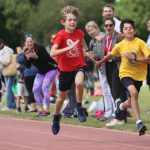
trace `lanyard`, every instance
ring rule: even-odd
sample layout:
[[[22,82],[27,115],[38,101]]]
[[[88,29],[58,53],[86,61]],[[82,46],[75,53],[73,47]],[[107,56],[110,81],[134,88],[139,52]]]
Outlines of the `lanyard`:
[[[112,37],[110,41],[109,42],[109,38],[107,36],[106,47],[108,50],[109,53],[110,51],[110,50],[112,43]]]

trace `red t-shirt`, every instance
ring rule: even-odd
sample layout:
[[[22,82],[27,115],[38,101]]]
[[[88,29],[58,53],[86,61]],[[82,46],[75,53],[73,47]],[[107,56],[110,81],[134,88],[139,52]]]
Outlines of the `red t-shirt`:
[[[84,56],[82,48],[82,43],[84,36],[83,30],[77,29],[72,33],[68,33],[64,30],[60,30],[56,35],[54,39],[52,40],[52,44],[58,44],[58,49],[61,49],[69,46],[71,43],[76,41],[79,40],[79,41],[78,45],[74,48],[57,56],[56,57],[58,64],[59,69],[62,71],[67,71],[65,72],[72,71],[73,71],[77,69],[86,65]]]

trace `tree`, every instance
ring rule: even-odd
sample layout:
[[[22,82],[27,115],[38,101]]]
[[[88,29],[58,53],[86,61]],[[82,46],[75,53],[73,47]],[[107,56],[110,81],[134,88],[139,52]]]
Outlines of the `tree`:
[[[98,24],[101,24],[101,9],[105,2],[105,0],[100,0],[102,1],[96,0],[56,0],[43,0],[45,1],[40,1],[39,6],[34,9],[32,9],[28,18],[25,30],[27,32],[33,33],[33,34],[37,41],[44,44],[45,45],[49,45],[49,38],[51,35],[51,34],[55,33],[62,28],[61,24],[60,23],[60,12],[61,8],[67,5],[73,5],[79,8],[79,9],[81,13],[78,27],[84,29],[84,27],[87,21],[92,20],[94,20],[98,22]],[[112,2],[115,0],[111,0]]]
[[[86,22],[90,20],[94,20],[100,25],[102,21],[101,16],[102,6],[107,2],[112,3],[115,1],[113,0],[0,0],[1,5],[0,6],[0,23],[1,27],[0,31],[1,35],[5,40],[11,47],[16,47],[16,45],[21,45],[19,44],[23,43],[24,34],[29,33],[33,34],[33,35],[37,41],[44,45],[49,45],[49,43],[50,37],[52,33],[55,33],[62,28],[61,24],[60,23],[60,12],[61,8],[67,5],[73,5],[79,8],[79,9],[81,13],[78,27],[84,29]],[[88,36],[86,36],[87,41],[88,40]]]
[[[134,20],[136,25],[137,30],[136,28],[137,35],[141,38],[145,40],[146,38],[146,23],[150,17],[150,15],[149,11],[150,5],[149,0],[142,0],[144,1],[138,0],[119,0],[119,1],[115,3],[116,9],[117,14],[119,14],[119,17],[122,18],[130,18]]]
[[[1,33],[1,35],[8,44],[12,46],[11,47],[15,48],[16,46],[20,44],[21,40],[21,37],[24,29],[24,25],[27,17],[28,17],[29,12],[32,7],[32,5],[36,5],[37,4],[37,0],[35,4],[34,0],[10,0],[1,0],[0,11],[1,11],[0,18],[1,21],[0,22],[2,28],[0,29]]]

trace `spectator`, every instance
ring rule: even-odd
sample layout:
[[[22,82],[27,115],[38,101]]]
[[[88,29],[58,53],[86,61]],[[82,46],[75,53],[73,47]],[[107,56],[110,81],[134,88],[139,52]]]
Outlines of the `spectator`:
[[[104,19],[108,18],[112,18],[113,19],[115,23],[115,27],[114,28],[117,33],[120,33],[120,25],[121,21],[115,16],[115,9],[113,5],[109,3],[108,3],[104,5],[102,11],[102,15]],[[126,110],[127,111],[122,111],[119,116],[119,113],[117,118],[120,120],[122,120],[122,118],[126,118],[128,116],[131,117],[131,116],[130,112]],[[124,87],[122,91],[123,92],[121,98],[122,96],[122,101],[125,101],[126,99],[126,95],[124,91]],[[120,82],[118,80],[116,81]],[[118,91],[118,89],[115,90]],[[124,120],[128,121],[126,119]],[[120,78],[116,78],[118,79]]]
[[[106,4],[103,6],[102,13],[103,18],[112,18],[115,22],[115,31],[119,33],[120,33],[120,25],[121,21],[115,16],[115,10],[113,6],[114,5],[108,4]]]
[[[104,102],[104,111],[105,109],[104,117],[99,120],[104,121],[111,119],[115,117],[115,111],[114,102],[110,89],[107,79],[106,74],[105,64],[102,64],[104,65],[97,69],[101,86]],[[105,33],[100,32],[99,28],[96,22],[92,21],[90,21],[86,24],[85,28],[90,37],[92,38],[89,45],[89,49],[93,51],[95,56],[95,59],[98,60],[99,60],[104,57],[104,53],[103,50],[100,49],[100,43],[99,43],[105,35]]]
[[[14,71],[12,74],[12,70],[13,71],[17,68],[11,68],[11,70],[9,70],[5,68],[5,71],[10,72],[6,75],[4,72],[4,67],[8,66],[11,62],[11,58],[12,58],[14,52],[13,51],[10,47],[6,46],[3,40],[3,39],[0,38],[0,67],[5,78],[6,89],[7,99],[7,105],[1,110],[6,111],[12,109],[16,109],[16,106],[14,94],[12,90],[12,88],[16,73],[15,75]],[[13,67],[15,67],[14,64]]]
[[[50,115],[50,109],[49,111],[50,103],[50,89],[51,85],[54,80],[58,70],[57,69],[57,64],[49,55],[46,49],[42,46],[34,42],[33,38],[31,35],[27,35],[25,38],[25,47],[26,45],[24,52],[26,59],[26,66],[30,68],[31,64],[35,65],[38,69],[38,73],[37,73],[34,81],[33,90],[34,96],[37,102],[38,108],[38,116],[45,116]],[[44,110],[43,105],[43,98],[44,99],[45,107],[46,107]]]

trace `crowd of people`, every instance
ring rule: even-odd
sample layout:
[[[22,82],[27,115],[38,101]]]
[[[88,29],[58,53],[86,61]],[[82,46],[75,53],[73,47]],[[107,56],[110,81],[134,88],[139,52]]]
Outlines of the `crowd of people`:
[[[24,112],[37,112],[39,116],[46,116],[50,115],[50,91],[54,86],[54,96],[56,99],[51,130],[54,135],[58,134],[60,129],[61,109],[64,102],[67,98],[70,100],[71,112],[75,112],[80,122],[85,122],[87,115],[82,105],[84,89],[84,79],[90,78],[92,82],[88,85],[92,96],[94,92],[94,85],[93,70],[95,65],[101,87],[103,98],[105,111],[103,116],[99,121],[106,121],[106,126],[122,125],[127,122],[128,107],[132,109],[136,124],[138,129],[139,135],[144,135],[147,128],[143,121],[140,117],[140,113],[138,101],[138,96],[143,80],[145,80],[147,74],[147,84],[150,84],[150,64],[150,51],[150,36],[148,37],[147,44],[135,35],[136,31],[135,24],[132,19],[127,18],[120,20],[115,16],[114,7],[110,4],[103,5],[102,14],[103,20],[102,25],[105,32],[101,32],[98,24],[92,20],[85,25],[85,29],[91,39],[88,47],[85,41],[83,30],[77,29],[77,25],[79,17],[79,11],[77,7],[69,6],[63,7],[60,14],[61,24],[65,27],[54,35],[52,40],[50,41],[51,45],[50,55],[47,50],[42,46],[35,42],[31,34],[25,35],[24,46],[16,48],[17,56],[12,49],[5,45],[4,39],[0,39],[0,65],[1,73],[4,78],[3,83],[6,88],[7,98],[7,103],[3,110],[16,109],[17,113],[22,111],[20,102],[22,97],[24,100]],[[149,19],[147,26],[150,33],[150,21]],[[12,58],[16,57],[16,63],[13,63]],[[16,91],[14,85],[16,85]]]

